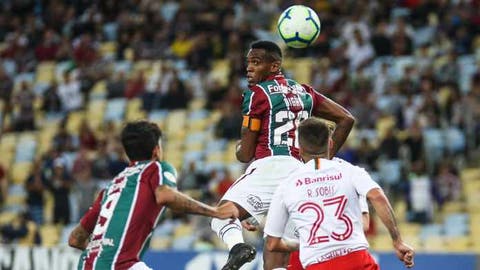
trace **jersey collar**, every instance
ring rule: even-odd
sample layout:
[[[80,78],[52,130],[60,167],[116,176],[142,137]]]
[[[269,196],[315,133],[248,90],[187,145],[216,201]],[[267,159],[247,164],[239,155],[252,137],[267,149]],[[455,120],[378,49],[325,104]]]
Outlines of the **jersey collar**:
[[[142,164],[146,164],[152,161],[150,160],[144,160],[140,161],[130,161],[129,165],[130,167],[135,166]]]
[[[284,75],[280,72],[279,73],[270,75],[265,79],[265,81],[280,80],[281,80],[285,79]]]

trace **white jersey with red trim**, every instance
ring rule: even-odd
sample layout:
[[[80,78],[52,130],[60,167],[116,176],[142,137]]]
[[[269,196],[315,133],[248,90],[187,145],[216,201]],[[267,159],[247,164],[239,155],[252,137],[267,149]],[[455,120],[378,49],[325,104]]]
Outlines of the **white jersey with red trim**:
[[[269,210],[266,225],[264,230],[267,235],[275,237],[282,237],[286,223],[290,219],[298,230],[300,245],[300,259],[304,267],[350,253],[354,251],[368,248],[368,244],[363,231],[361,207],[359,201],[359,196],[365,196],[372,189],[380,187],[365,170],[340,159],[329,160],[325,159],[314,159],[299,168],[288,180],[281,183],[275,193]]]

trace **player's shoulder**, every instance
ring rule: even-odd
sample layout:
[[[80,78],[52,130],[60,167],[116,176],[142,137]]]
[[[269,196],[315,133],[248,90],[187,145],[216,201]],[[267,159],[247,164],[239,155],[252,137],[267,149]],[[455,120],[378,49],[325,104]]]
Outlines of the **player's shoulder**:
[[[177,171],[173,165],[166,161],[161,161],[159,162],[158,162],[161,168],[164,184],[166,184],[170,186],[176,186],[177,180]]]
[[[271,82],[269,81],[265,82],[262,82],[248,87],[246,91],[246,92],[261,93],[266,93],[267,89],[268,89],[268,85],[271,85]]]
[[[303,89],[304,89],[306,93],[307,92],[311,94],[320,94],[318,95],[322,94],[318,91],[312,86],[308,84],[302,83],[301,85]]]
[[[156,161],[159,163],[162,170],[162,172],[169,172],[174,175],[177,176],[177,171],[174,166],[170,163],[166,161],[159,161],[161,162]]]
[[[355,165],[345,160],[340,158],[335,157],[330,161],[333,162],[334,162],[339,165],[338,166],[355,173],[367,173],[367,171],[365,169],[365,168]]]

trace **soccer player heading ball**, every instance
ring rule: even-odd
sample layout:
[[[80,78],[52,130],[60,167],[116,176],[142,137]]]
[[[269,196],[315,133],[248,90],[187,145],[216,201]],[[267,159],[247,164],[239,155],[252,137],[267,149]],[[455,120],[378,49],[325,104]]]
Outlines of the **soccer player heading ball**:
[[[274,192],[279,183],[301,164],[298,146],[297,133],[297,127],[301,121],[313,115],[335,122],[336,126],[333,135],[332,155],[336,153],[347,137],[354,123],[354,118],[346,109],[318,92],[308,85],[299,83],[284,76],[281,71],[282,53],[277,44],[269,41],[258,41],[251,44],[247,57],[247,63],[246,76],[249,88],[244,91],[242,109],[243,119],[241,135],[241,139],[237,147],[236,156],[239,161],[247,163],[253,161],[242,175],[225,194],[219,203],[234,202],[239,210],[240,218],[233,221],[214,218],[211,223],[212,228],[227,245],[230,250],[229,258],[222,270],[238,269],[245,263],[254,259],[256,251],[253,246],[244,243],[242,232],[242,226],[240,221],[252,217],[260,222],[267,212]],[[284,266],[284,253],[270,253],[268,251],[264,253],[264,269],[272,269]]]

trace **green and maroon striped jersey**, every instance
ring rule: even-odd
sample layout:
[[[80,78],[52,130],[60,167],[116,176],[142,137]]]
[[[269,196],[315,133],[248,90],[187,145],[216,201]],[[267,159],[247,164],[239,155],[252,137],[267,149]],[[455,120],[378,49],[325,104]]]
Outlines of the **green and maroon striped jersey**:
[[[300,159],[298,147],[297,132],[298,125],[301,121],[310,117],[315,107],[323,101],[325,97],[317,92],[311,87],[286,78],[283,75],[280,74],[270,77],[265,81],[255,85],[243,92],[242,114],[251,118],[260,119],[261,123],[260,131],[256,146],[255,159],[260,159],[268,156],[281,155],[289,155],[294,157]]]
[[[81,220],[81,226],[91,234],[88,245],[82,254],[77,269],[127,269],[140,260],[144,252],[148,247],[152,233],[166,207],[157,204],[154,191],[160,185],[167,185],[171,187],[176,187],[176,170],[167,162],[142,161],[134,163],[117,175],[99,195],[94,203]]]

